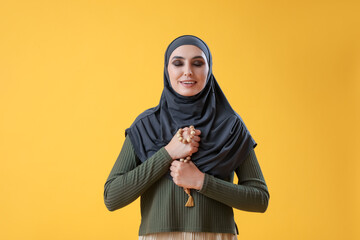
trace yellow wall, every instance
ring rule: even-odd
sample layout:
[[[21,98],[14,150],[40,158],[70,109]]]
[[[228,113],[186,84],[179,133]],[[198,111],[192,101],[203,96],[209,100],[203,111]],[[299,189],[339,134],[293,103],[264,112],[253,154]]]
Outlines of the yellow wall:
[[[204,39],[212,51],[214,62],[214,74],[233,107],[242,117],[258,144],[256,152],[271,194],[269,208],[265,214],[234,211],[240,232],[239,239],[359,239],[360,203],[359,125],[360,119],[360,34],[359,1],[153,1],[7,1],[1,0],[0,8],[0,239],[136,239],[140,219],[139,200],[116,212],[108,212],[103,202],[103,186],[118,155],[124,139],[124,131],[142,111],[158,104],[163,84],[163,58],[166,47],[172,39],[183,34],[194,34]]]

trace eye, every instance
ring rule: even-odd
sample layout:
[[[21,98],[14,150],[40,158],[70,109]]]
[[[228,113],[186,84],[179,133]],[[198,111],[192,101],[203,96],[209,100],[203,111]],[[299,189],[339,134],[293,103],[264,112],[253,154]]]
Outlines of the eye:
[[[194,65],[198,67],[201,67],[204,63],[201,61],[194,61],[193,64]]]
[[[183,65],[182,61],[178,60],[174,61],[171,63],[175,66],[182,66]]]

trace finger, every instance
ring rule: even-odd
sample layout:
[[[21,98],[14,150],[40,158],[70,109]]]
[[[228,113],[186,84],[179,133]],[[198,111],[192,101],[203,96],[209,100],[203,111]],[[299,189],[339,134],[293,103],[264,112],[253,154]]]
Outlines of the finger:
[[[191,139],[194,141],[199,142],[200,141],[200,137],[199,136],[195,136]]]
[[[178,167],[180,162],[178,161],[174,161],[171,163],[171,167],[177,168]]]
[[[176,168],[179,170],[184,164],[184,162],[182,162],[178,161],[178,165],[176,165]]]
[[[190,134],[190,128],[187,127],[183,129],[183,136],[189,136]]]
[[[187,132],[186,133],[190,130],[188,129],[190,128],[187,127],[183,128],[183,132]]]
[[[195,129],[195,135],[197,135],[197,136],[201,134],[201,131],[199,129]]]
[[[193,147],[191,151],[191,154],[195,153],[199,150],[198,149],[197,147]]]
[[[197,142],[192,142],[191,145],[198,148],[199,147],[199,143]]]

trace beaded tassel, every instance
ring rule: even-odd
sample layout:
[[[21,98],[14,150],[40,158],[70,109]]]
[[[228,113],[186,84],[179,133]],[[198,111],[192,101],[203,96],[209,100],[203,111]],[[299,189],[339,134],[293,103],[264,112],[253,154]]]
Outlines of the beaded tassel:
[[[194,126],[191,125],[189,128],[190,128],[190,136],[185,139],[184,139],[182,135],[183,131],[182,129],[179,129],[177,133],[177,138],[178,136],[179,141],[185,144],[190,143],[192,138],[193,138],[195,134],[195,130]],[[187,207],[193,207],[194,205],[194,201],[192,195],[191,197],[191,193],[190,189],[186,188],[184,188],[185,193],[189,196],[188,200],[185,205]],[[188,155],[185,159],[183,158],[180,159],[181,162],[185,162],[186,163],[190,161],[191,161],[191,157],[189,156]]]

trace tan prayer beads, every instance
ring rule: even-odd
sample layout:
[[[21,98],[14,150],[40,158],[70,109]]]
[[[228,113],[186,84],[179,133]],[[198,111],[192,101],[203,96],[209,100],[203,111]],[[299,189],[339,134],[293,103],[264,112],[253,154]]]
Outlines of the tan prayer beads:
[[[185,144],[190,143],[195,134],[195,130],[194,126],[191,125],[189,128],[190,128],[190,136],[185,139],[182,134],[183,134],[183,129],[179,129],[177,133],[177,138],[178,136],[179,141]],[[189,196],[188,200],[185,205],[187,207],[193,207],[194,205],[193,197],[191,195],[190,189],[186,188],[184,188],[185,193]],[[182,158],[181,157],[180,162],[184,162],[186,163],[190,161],[191,161],[191,156],[187,156],[186,158]]]

